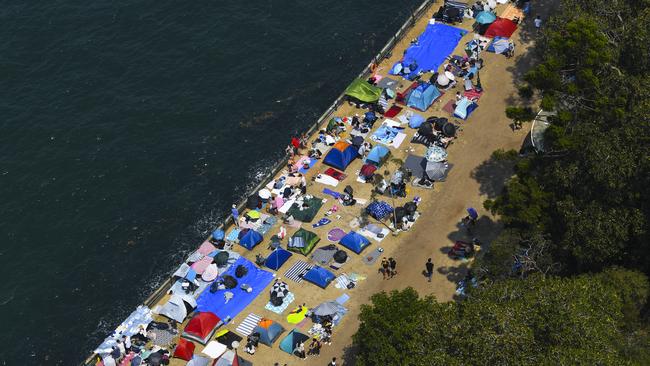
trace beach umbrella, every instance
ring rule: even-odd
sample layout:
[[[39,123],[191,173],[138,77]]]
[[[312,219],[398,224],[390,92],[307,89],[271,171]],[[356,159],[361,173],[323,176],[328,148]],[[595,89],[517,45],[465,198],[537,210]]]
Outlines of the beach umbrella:
[[[352,141],[351,139],[352,145],[360,147],[363,143],[364,142],[364,138],[361,136],[357,135],[353,137],[352,136]]]
[[[215,280],[219,273],[217,265],[215,263],[211,263],[213,264],[208,265],[201,276],[204,281],[209,282]]]
[[[401,184],[403,180],[403,173],[399,170],[397,170],[393,175],[391,178],[390,183],[395,184]]]
[[[326,302],[322,303],[312,310],[312,313],[318,316],[330,316],[335,314],[340,311],[338,310],[344,307],[341,306],[341,305],[334,301],[328,301],[330,302]]]
[[[452,81],[456,80],[455,79],[455,77],[453,73],[449,71],[445,71],[444,73],[447,78]]]
[[[496,15],[493,13],[485,11],[479,13],[476,17],[476,22],[480,24],[489,24],[493,23],[496,19]]]
[[[452,137],[455,136],[456,132],[456,126],[452,123],[447,122],[442,126],[442,130],[441,128],[443,134],[448,137]]]
[[[430,162],[441,162],[446,160],[448,155],[445,149],[439,146],[435,145],[428,148],[426,153],[425,156],[426,160]]]
[[[289,293],[289,289],[287,284],[285,282],[281,281],[276,281],[272,287],[271,292],[271,297],[274,297],[283,298]]]
[[[427,161],[425,168],[425,172],[429,178],[429,179],[437,181],[445,181],[448,169],[448,164],[443,162],[435,162]]]
[[[271,193],[268,189],[264,188],[259,191],[258,194],[261,199],[266,200],[270,198],[271,197]]]

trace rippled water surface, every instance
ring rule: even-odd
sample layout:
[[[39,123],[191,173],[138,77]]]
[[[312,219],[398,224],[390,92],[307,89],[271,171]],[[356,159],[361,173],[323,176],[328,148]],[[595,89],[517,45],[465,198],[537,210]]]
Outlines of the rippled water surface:
[[[281,155],[290,136],[310,126],[397,29],[420,1],[357,0],[353,1],[169,1],[75,1],[71,0],[27,1],[8,0],[0,9],[0,274],[0,365],[74,365],[81,360],[171,272],[222,218],[232,202],[242,196]]]

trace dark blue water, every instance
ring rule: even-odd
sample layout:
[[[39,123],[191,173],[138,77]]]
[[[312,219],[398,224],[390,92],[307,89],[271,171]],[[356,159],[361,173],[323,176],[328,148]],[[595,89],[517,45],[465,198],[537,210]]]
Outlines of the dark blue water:
[[[11,365],[71,365],[81,360],[166,277],[224,216],[230,204],[258,182],[266,168],[279,159],[290,136],[309,127],[397,29],[420,1],[364,0],[344,1],[224,1],[196,2],[163,0],[151,1],[23,1],[9,0],[0,9],[0,279],[0,363]]]

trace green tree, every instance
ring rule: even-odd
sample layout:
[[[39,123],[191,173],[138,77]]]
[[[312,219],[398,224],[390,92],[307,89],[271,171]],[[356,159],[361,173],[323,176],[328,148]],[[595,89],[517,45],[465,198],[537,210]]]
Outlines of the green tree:
[[[648,357],[648,350],[638,350],[634,356],[624,352],[630,344],[640,344],[645,340],[632,331],[649,293],[649,285],[646,277],[637,272],[621,270],[608,270],[596,275],[584,275],[572,278],[544,278],[536,274],[525,279],[501,281],[472,290],[467,300],[461,302],[440,304],[432,297],[419,298],[414,289],[372,295],[371,304],[362,306],[360,317],[360,328],[353,338],[358,353],[357,365],[528,365],[551,364],[617,365],[632,364]]]

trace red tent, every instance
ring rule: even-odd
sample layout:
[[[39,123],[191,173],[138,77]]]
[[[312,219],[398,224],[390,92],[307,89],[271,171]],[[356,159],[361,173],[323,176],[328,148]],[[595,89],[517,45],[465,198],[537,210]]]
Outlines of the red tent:
[[[517,24],[509,19],[501,18],[497,17],[497,19],[489,26],[485,32],[484,36],[492,38],[497,36],[499,37],[510,38],[511,36],[517,28]]]
[[[194,353],[195,345],[191,342],[184,339],[180,339],[174,351],[173,357],[179,358],[188,361],[192,359]]]
[[[221,322],[220,318],[212,312],[202,312],[196,314],[187,324],[182,335],[185,338],[197,341],[205,345],[214,333],[214,332]]]

